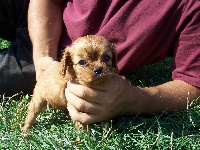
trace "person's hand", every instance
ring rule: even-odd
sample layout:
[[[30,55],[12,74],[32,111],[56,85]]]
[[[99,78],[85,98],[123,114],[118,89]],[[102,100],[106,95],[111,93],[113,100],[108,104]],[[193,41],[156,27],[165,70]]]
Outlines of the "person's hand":
[[[115,74],[110,80],[103,85],[92,88],[87,87],[71,82],[71,81],[67,83],[67,88],[65,91],[65,95],[68,102],[68,110],[70,115],[73,120],[78,121],[84,124],[89,124],[106,120],[110,119],[116,116],[123,115],[134,115],[138,114],[147,115],[152,115],[165,112],[171,113],[184,110],[187,108],[189,102],[193,100],[198,98],[200,94],[199,88],[193,86],[185,82],[180,80],[176,80],[170,81],[160,85],[147,88],[143,88],[132,86],[125,80],[121,78],[118,74]],[[188,99],[188,92],[190,95]]]
[[[54,63],[58,62],[56,61],[51,57],[49,57],[45,56],[47,57],[42,57],[35,60],[34,62],[36,74],[36,79],[38,79],[38,78],[43,71],[44,71]]]
[[[72,119],[80,122],[86,124],[90,124],[92,123],[110,119],[116,116],[124,114],[127,110],[126,109],[126,101],[128,100],[128,96],[130,95],[131,86],[128,81],[124,80],[120,75],[116,74],[114,74],[112,78],[103,85],[92,88],[86,87],[82,85],[74,83],[71,81],[68,82],[66,91],[65,92],[66,97],[68,101],[68,107],[69,113]]]

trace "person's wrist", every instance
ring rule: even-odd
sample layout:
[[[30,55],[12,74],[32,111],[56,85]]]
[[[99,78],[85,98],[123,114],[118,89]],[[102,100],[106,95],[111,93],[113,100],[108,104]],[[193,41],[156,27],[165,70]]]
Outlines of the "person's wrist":
[[[141,92],[140,94],[140,88],[138,87],[133,86],[127,81],[123,81],[125,82],[122,98],[123,96],[123,101],[124,103],[122,105],[123,111],[122,109],[121,115],[134,115],[138,113],[139,111],[140,113],[141,108],[140,99],[141,95],[140,97]]]
[[[114,78],[115,81],[117,81],[117,83],[114,83],[118,85],[119,89],[118,89],[116,94],[118,94],[117,98],[118,100],[116,101],[117,107],[117,111],[116,115],[118,116],[123,115],[128,115],[133,114],[134,107],[135,101],[137,101],[135,96],[134,98],[135,93],[135,89],[133,88],[136,88],[132,86],[129,81],[125,79],[125,77],[118,75],[117,74]]]

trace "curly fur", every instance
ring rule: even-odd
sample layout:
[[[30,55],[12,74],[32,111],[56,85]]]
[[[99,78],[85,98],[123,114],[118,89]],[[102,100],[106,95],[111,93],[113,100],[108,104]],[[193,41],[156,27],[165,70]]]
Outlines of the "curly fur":
[[[113,73],[118,71],[116,64],[116,55],[114,45],[112,44],[102,36],[89,35],[77,39],[70,47],[66,47],[61,62],[53,64],[43,72],[40,76],[34,89],[33,96],[29,104],[24,126],[23,131],[25,134],[27,131],[35,121],[38,114],[44,110],[48,103],[51,107],[59,109],[67,112],[67,100],[64,92],[67,87],[67,82],[72,79],[73,81],[86,86],[92,87],[96,85],[101,84],[110,79]],[[81,128],[78,124],[77,131]]]

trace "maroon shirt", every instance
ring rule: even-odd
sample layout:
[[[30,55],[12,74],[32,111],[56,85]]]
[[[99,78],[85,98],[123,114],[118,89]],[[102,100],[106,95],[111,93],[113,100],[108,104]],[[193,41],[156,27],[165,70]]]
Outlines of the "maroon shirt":
[[[63,19],[66,28],[61,40],[61,47],[63,48],[81,36],[93,34],[105,36],[107,39],[116,44],[116,48],[118,55],[118,66],[121,73],[123,74],[141,66],[158,62],[169,56],[173,56],[172,71],[172,77],[176,80],[181,80],[195,86],[200,87],[200,0],[189,0],[185,1],[177,0],[95,0],[97,1],[87,0],[82,1],[78,0],[70,0],[64,4]]]

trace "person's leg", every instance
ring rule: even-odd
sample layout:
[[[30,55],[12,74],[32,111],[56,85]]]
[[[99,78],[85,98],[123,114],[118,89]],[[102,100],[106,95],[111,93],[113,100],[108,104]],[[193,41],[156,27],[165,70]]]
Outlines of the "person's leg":
[[[35,78],[35,72],[32,57],[32,45],[28,34],[27,25],[27,13],[29,1],[27,0],[3,0],[0,2],[0,19],[0,26],[1,24],[0,33],[0,37],[11,41],[12,42],[8,49],[0,52],[0,95],[5,94],[6,96],[10,96],[19,92],[28,93],[32,93],[36,81]],[[1,7],[5,9],[1,9]]]

